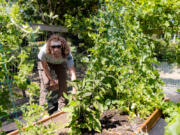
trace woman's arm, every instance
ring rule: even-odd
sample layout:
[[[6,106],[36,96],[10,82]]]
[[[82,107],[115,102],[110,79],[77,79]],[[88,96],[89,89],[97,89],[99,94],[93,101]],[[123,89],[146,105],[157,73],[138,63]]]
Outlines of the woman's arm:
[[[71,77],[71,81],[76,80],[76,75],[74,66],[70,67],[68,67],[70,76]],[[72,94],[76,94],[76,90],[73,86]]]
[[[52,77],[51,78],[50,70],[49,70],[47,62],[43,61],[41,61],[42,66],[44,71],[46,75],[50,81],[50,85],[55,85],[56,83]]]

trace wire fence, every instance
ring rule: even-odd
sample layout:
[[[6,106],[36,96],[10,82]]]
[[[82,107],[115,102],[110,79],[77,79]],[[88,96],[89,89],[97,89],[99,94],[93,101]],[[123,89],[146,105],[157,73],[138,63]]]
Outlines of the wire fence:
[[[0,81],[0,88],[1,90],[3,86],[10,87],[9,89],[13,92],[9,94],[14,97],[13,101],[11,96],[10,99],[13,105],[9,105],[6,112],[10,112],[0,116],[0,119],[3,120],[3,119],[15,114],[18,113],[21,105],[28,102],[28,94],[26,91],[26,89],[19,89],[16,85],[15,81],[16,81],[13,77],[13,76],[18,74],[19,70],[18,65],[19,67],[19,63],[17,61],[17,60],[13,60],[8,64],[6,65],[8,69],[6,73],[7,73],[8,77],[2,81]],[[37,55],[39,51],[39,48],[45,44],[47,40],[50,36],[51,35],[56,33],[61,35],[64,33],[52,32],[48,31],[44,31],[39,34],[36,34],[32,35],[31,39],[27,39],[27,38],[22,39],[22,43],[18,46],[20,46],[18,51],[16,48],[13,52],[13,50],[11,50],[12,55],[14,55],[15,59],[17,59],[18,53],[19,55],[21,51],[21,47],[25,48],[29,46],[31,46],[31,50],[28,52],[29,57],[26,59],[29,61],[34,61],[34,64],[33,73],[28,76],[29,81],[39,81],[38,72],[37,65],[38,67],[38,59]],[[14,106],[15,109],[13,109],[13,106]],[[6,51],[5,49],[2,51]],[[36,79],[35,77],[36,75]]]
[[[14,101],[13,101],[11,96],[9,100],[14,104],[9,106],[8,107],[7,109],[9,113],[7,113],[3,115],[0,116],[0,120],[6,120],[11,117],[12,118],[17,114],[22,114],[18,112],[20,112],[20,108],[19,107],[25,103],[29,102],[28,101],[28,94],[26,90],[27,89],[19,89],[14,82],[16,81],[13,77],[13,76],[18,74],[19,70],[18,65],[19,67],[19,63],[15,60],[14,60],[8,65],[6,65],[8,69],[7,74],[8,76],[4,81],[0,81],[0,89],[5,86],[10,87],[9,89],[11,89],[12,93],[9,95],[14,96]],[[38,66],[38,59],[37,55],[39,51],[40,47],[42,47],[46,42],[50,35],[54,34],[54,32],[45,31],[41,32],[41,34],[36,34],[32,35],[31,39],[26,39],[26,38],[22,40],[22,44],[18,46],[25,47],[31,46],[31,49],[28,55],[30,56],[26,59],[29,61],[34,61],[34,66],[32,74],[29,74],[28,79],[30,81],[35,81],[39,83],[40,83],[37,66]],[[18,50],[13,51],[12,49],[12,52],[17,52],[14,55],[16,58],[21,51],[21,49],[17,51]],[[62,35],[62,33],[55,32],[56,33]],[[14,107],[16,109],[13,109],[13,105]]]
[[[157,68],[160,74],[161,79],[162,79],[165,84],[163,87],[164,90],[168,92],[176,91],[176,90],[180,88],[180,68],[177,63],[168,63],[168,61],[163,61],[165,62],[160,62],[160,64]]]
[[[0,118],[1,122],[5,121],[10,118],[14,118],[17,117],[17,114],[23,114],[21,113],[20,112],[20,106],[28,102],[28,95],[26,91],[26,89],[20,89],[16,84],[16,79],[13,77],[16,76],[19,72],[19,67],[18,69],[19,64],[18,59],[20,59],[16,56],[21,53],[21,47],[26,47],[31,46],[31,50],[28,52],[29,58],[28,56],[27,60],[32,61],[34,61],[34,66],[33,73],[37,68],[37,62],[38,60],[37,55],[39,51],[39,47],[45,43],[47,39],[48,35],[48,32],[45,32],[45,34],[41,35],[37,38],[34,34],[30,40],[25,39],[25,41],[23,38],[23,41],[19,48],[19,50],[11,51],[10,54],[16,58],[12,60],[8,63],[1,67],[0,67],[6,74],[6,76],[3,81],[1,79],[0,83],[0,87],[1,91],[8,92],[9,98],[8,100],[7,98],[7,102],[11,102],[13,104],[11,105],[7,105],[5,108],[7,109],[0,113],[2,114],[1,115]],[[28,80],[30,80],[34,77],[30,74],[28,77]],[[3,44],[0,50],[4,52],[7,50],[4,51]],[[0,103],[4,104],[6,101],[3,101],[2,98]],[[9,88],[9,93],[8,91]]]
[[[160,77],[164,83],[163,87],[162,85],[163,91],[168,98],[175,103],[180,102],[180,91],[177,89],[180,89],[180,64],[177,63],[180,63],[176,48],[175,46],[169,46],[171,47],[166,47],[159,49],[159,55],[157,56],[158,60],[160,63],[160,65],[157,65],[155,66],[159,72],[160,76]]]

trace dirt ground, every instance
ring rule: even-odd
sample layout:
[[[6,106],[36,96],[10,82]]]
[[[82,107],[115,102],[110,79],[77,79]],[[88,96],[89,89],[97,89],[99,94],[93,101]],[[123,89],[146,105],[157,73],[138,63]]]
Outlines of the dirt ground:
[[[138,117],[134,118],[131,120],[130,121],[129,116],[121,111],[117,110],[109,110],[105,111],[101,117],[102,131],[101,135],[102,135],[109,132],[110,134],[112,131],[112,135],[114,131],[116,133],[121,133],[123,135],[132,135],[143,122],[143,120]]]
[[[143,122],[143,120],[138,117],[135,118],[131,120],[128,117],[128,115],[118,110],[108,110],[104,112],[100,119],[102,127],[102,132],[100,133],[94,132],[96,131],[88,132],[86,131],[82,134],[85,135],[121,135],[132,135]],[[66,124],[64,124],[70,120],[67,118],[68,114],[66,113],[65,113],[53,120],[54,121],[58,124],[62,125],[59,127],[62,127],[58,130],[57,135],[67,135],[69,130],[66,126]]]

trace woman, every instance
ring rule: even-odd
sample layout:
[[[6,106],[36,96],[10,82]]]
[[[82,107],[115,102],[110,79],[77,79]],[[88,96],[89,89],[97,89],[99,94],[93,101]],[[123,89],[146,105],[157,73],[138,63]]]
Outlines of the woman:
[[[76,75],[75,71],[73,58],[71,52],[70,53],[70,48],[64,38],[58,35],[55,34],[51,36],[47,42],[40,50],[38,57],[40,59],[43,70],[48,79],[48,84],[45,85],[54,86],[58,85],[59,86],[58,93],[58,109],[59,109],[65,105],[65,100],[63,97],[63,92],[67,93],[67,82],[66,84],[67,77],[66,72],[67,68],[68,68],[70,75],[72,81],[76,79]],[[58,82],[56,81],[55,80],[51,74],[51,71],[54,70],[57,77]],[[75,94],[76,92],[76,91],[73,87],[72,94]],[[47,89],[45,89],[46,94],[43,98],[47,98]],[[44,105],[44,101],[42,104],[41,99],[42,97],[40,97],[40,105]],[[42,99],[45,100],[47,99]]]

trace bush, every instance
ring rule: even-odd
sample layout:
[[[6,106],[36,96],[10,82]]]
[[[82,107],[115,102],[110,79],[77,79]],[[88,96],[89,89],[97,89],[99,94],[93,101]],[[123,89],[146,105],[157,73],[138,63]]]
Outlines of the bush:
[[[141,26],[141,20],[139,20],[140,13],[145,12],[143,6],[136,2],[123,0],[119,1],[113,1],[107,2],[101,6],[97,15],[93,16],[91,21],[94,25],[93,29],[97,30],[94,32],[89,32],[88,34],[91,39],[95,43],[94,47],[89,49],[90,55],[82,60],[88,64],[88,69],[85,78],[81,81],[76,82],[75,86],[78,90],[76,97],[76,101],[72,100],[72,96],[68,97],[69,101],[69,105],[66,109],[71,112],[72,120],[70,126],[73,134],[79,134],[88,129],[90,131],[94,130],[100,132],[101,130],[101,124],[99,120],[101,114],[104,110],[116,108],[128,113],[132,118],[137,115],[145,118],[153,112],[155,108],[162,109],[168,104],[163,102],[163,97],[164,95],[160,87],[162,83],[159,77],[159,72],[152,66],[158,61],[154,57],[154,51],[156,43],[149,35],[145,34]]]

